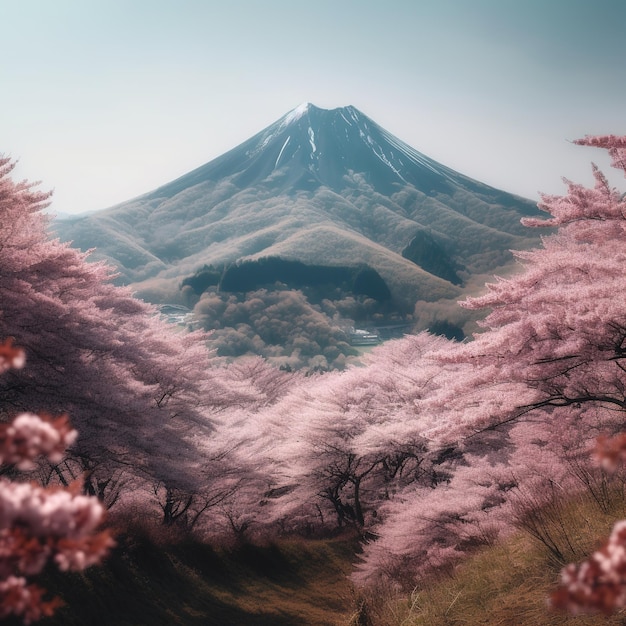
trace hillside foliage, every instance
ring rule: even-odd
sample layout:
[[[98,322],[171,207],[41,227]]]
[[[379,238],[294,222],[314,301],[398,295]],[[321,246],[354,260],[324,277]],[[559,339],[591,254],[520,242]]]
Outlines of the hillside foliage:
[[[410,591],[434,573],[448,572],[481,547],[493,545],[522,528],[546,546],[563,570],[562,584],[553,596],[553,606],[575,611],[613,611],[626,606],[626,522],[618,522],[607,543],[580,566],[566,564],[575,556],[554,546],[538,513],[561,505],[562,495],[586,491],[602,504],[624,491],[604,488],[625,457],[624,414],[626,407],[626,325],[625,256],[626,201],[594,166],[594,188],[569,182],[564,196],[543,196],[539,206],[548,217],[524,217],[526,227],[548,229],[539,248],[517,252],[519,271],[488,285],[484,294],[466,299],[461,306],[484,312],[481,331],[462,343],[424,332],[388,342],[368,354],[359,366],[311,375],[279,369],[260,357],[248,357],[224,364],[207,350],[207,334],[182,331],[161,321],[153,309],[111,282],[111,270],[47,235],[41,209],[47,197],[9,179],[11,164],[4,160],[0,188],[0,336],[11,337],[26,353],[29,368],[6,371],[0,382],[0,410],[7,419],[20,412],[67,412],[81,435],[64,458],[53,457],[22,474],[48,485],[64,485],[82,474],[85,493],[97,496],[113,520],[142,520],[231,545],[290,536],[318,537],[356,530],[364,544],[351,581],[366,591],[389,585]],[[615,167],[626,172],[626,138],[610,136],[583,139],[579,143],[609,150]],[[239,315],[240,302],[219,300],[207,294],[197,310],[218,319]],[[286,291],[275,298],[276,312],[265,309],[269,296],[259,300],[257,314],[267,316],[266,325],[279,324]],[[302,323],[317,324],[310,310],[301,313]],[[241,337],[255,341],[242,326]]]
[[[359,353],[350,344],[350,328],[381,325],[388,329],[411,328],[414,316],[393,302],[388,287],[376,271],[366,266],[334,266],[312,265],[272,257],[238,263],[225,267],[206,266],[182,282],[182,289],[188,304],[193,306],[194,322],[210,334],[209,344],[219,357],[262,356],[276,366],[291,370],[318,371],[343,370]]]

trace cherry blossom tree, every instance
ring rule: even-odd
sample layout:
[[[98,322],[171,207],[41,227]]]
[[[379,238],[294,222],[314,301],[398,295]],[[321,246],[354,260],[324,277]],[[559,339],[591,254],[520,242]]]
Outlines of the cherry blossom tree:
[[[526,421],[511,423],[505,432],[485,432],[479,441],[472,437],[471,445],[457,442],[457,447],[433,463],[433,470],[438,471],[438,479],[430,483],[416,482],[404,486],[378,510],[380,522],[373,530],[374,539],[365,544],[352,579],[360,586],[375,587],[383,582],[391,581],[409,590],[434,571],[449,571],[471,552],[513,532],[518,528],[520,515],[530,506],[546,503],[551,489],[560,493],[573,492],[583,486],[559,448],[551,443],[553,432],[546,420],[533,423]]]
[[[249,458],[264,459],[267,467],[271,467],[272,480],[268,485],[265,518],[285,529],[352,527],[366,533],[378,523],[378,508],[407,484],[436,482],[441,466],[432,467],[440,451],[434,457],[421,432],[431,420],[420,413],[419,403],[439,374],[441,367],[426,357],[428,353],[450,343],[443,338],[422,334],[385,344],[364,359],[366,366],[299,379],[289,392],[270,407],[259,411],[247,425],[253,435],[240,452],[247,451]]]
[[[568,194],[562,197],[544,196],[539,206],[553,216],[547,219],[523,218],[522,222],[531,227],[557,227],[559,231],[544,238],[542,248],[516,253],[525,270],[507,280],[488,285],[486,295],[468,299],[462,304],[467,307],[492,309],[482,324],[488,331],[469,344],[464,354],[477,363],[497,364],[499,379],[509,381],[519,381],[536,392],[536,398],[523,408],[547,407],[557,412],[584,403],[602,404],[608,411],[621,415],[626,407],[624,380],[624,359],[626,355],[626,295],[622,286],[626,259],[623,253],[626,203],[618,191],[611,188],[603,174],[594,166],[595,187],[590,190],[579,184],[568,183]],[[614,153],[614,163],[623,168],[623,138],[607,137],[584,140],[578,143],[604,146]]]
[[[538,495],[556,489],[566,492],[592,487],[589,451],[600,432],[607,432],[599,451],[606,464],[626,457],[623,437],[626,382],[625,366],[626,296],[623,287],[626,264],[623,245],[626,223],[625,199],[594,166],[595,186],[591,189],[567,181],[568,193],[564,196],[543,196],[540,206],[552,215],[548,219],[524,218],[526,226],[551,228],[539,249],[517,253],[521,272],[489,285],[484,295],[467,299],[462,306],[489,311],[482,325],[485,329],[470,342],[428,356],[442,368],[418,404],[422,418],[422,435],[431,448],[454,447],[457,461],[447,465],[448,479],[430,491],[419,485],[408,486],[380,510],[383,521],[376,528],[377,539],[367,545],[355,577],[361,583],[374,582],[381,573],[412,583],[431,566],[443,567],[461,557],[466,548],[513,528],[525,506],[539,503]],[[608,544],[583,565],[565,568],[563,584],[555,596],[555,605],[571,609],[611,611],[624,605],[624,528],[618,524]],[[611,137],[581,139],[580,144],[608,148],[615,166],[626,172],[626,138]],[[485,512],[489,512],[490,527],[485,531]]]
[[[311,382],[311,379],[298,372],[288,372],[273,366],[259,356],[240,358],[225,366],[214,368],[214,373],[230,391],[229,400],[212,414],[216,427],[210,439],[205,438],[200,446],[205,465],[197,470],[204,486],[199,492],[197,503],[209,503],[197,525],[201,531],[213,537],[235,536],[239,541],[259,531],[265,534],[268,527],[268,503],[278,483],[279,461],[272,452],[289,431],[289,420],[280,425],[278,415],[283,415],[277,409],[294,389]],[[213,478],[219,476],[218,482]]]
[[[512,410],[484,412],[481,423],[469,419],[466,428],[495,428],[512,420],[538,415],[550,423],[569,426],[584,444],[590,445],[591,433],[602,427],[608,433],[600,443],[600,455],[606,463],[614,463],[622,457],[626,398],[626,294],[623,287],[626,263],[623,247],[626,228],[626,202],[622,193],[611,187],[603,174],[594,166],[595,187],[589,188],[567,181],[568,193],[563,196],[543,196],[540,206],[552,215],[548,219],[524,218],[527,226],[558,228],[557,232],[546,236],[540,249],[516,253],[524,268],[522,273],[490,285],[485,295],[467,300],[464,305],[470,308],[487,308],[491,310],[484,322],[485,332],[456,356],[474,364],[477,370],[490,369],[500,384],[523,385],[527,390]],[[609,612],[625,606],[626,589],[623,524],[619,522],[607,544],[580,566],[569,565],[563,572],[563,584],[554,597],[554,605],[576,611],[600,610]],[[586,138],[575,143],[607,149],[612,157],[612,165],[626,174],[626,137],[603,136]]]
[[[88,263],[86,255],[48,236],[46,215],[41,212],[50,197],[25,182],[15,183],[10,177],[14,164],[4,157],[0,161],[0,334],[14,338],[28,356],[29,368],[7,372],[0,383],[1,411],[67,412],[82,435],[71,453],[73,463],[57,466],[56,472],[61,481],[70,482],[73,474],[87,473],[86,490],[102,494],[110,478],[122,470],[167,481],[174,488],[193,489],[198,439],[212,436],[211,413],[230,400],[232,393],[213,372],[203,333],[183,333],[161,321],[154,308],[133,297],[127,289],[112,284],[112,269],[100,263]]]

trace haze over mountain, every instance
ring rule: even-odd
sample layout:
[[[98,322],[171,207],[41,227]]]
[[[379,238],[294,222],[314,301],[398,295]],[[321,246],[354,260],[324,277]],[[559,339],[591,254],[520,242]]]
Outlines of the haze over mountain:
[[[108,260],[120,269],[119,282],[131,284],[140,296],[158,303],[180,300],[180,284],[206,266],[224,266],[244,260],[277,257],[316,266],[369,267],[380,275],[395,301],[409,308],[418,300],[434,301],[459,297],[473,277],[492,274],[512,261],[510,250],[529,247],[537,238],[519,223],[521,216],[538,213],[535,203],[479,183],[431,159],[399,140],[351,105],[326,111],[306,102],[237,147],[197,169],[142,196],[93,214],[54,222],[54,227],[60,237],[83,249],[97,248],[94,257]]]

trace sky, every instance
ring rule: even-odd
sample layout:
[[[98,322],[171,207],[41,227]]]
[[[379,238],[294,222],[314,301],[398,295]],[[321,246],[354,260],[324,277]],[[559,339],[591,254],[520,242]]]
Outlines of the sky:
[[[412,147],[443,164],[477,180],[537,201],[540,193],[565,193],[562,177],[590,185],[592,160],[610,175],[609,161],[601,150],[576,146],[571,141],[588,134],[626,134],[626,2],[620,0],[49,0],[0,0],[0,153],[18,161],[13,178],[41,181],[40,189],[54,191],[51,211],[61,214],[100,210],[153,190],[232,149],[305,101],[328,109],[352,105]],[[609,179],[623,190],[626,182],[614,172]]]

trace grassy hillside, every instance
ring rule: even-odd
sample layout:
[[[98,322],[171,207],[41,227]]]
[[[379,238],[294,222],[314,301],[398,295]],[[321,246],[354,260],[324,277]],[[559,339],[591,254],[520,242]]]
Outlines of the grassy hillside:
[[[626,610],[615,616],[593,615],[574,616],[549,610],[547,600],[557,581],[563,562],[579,562],[597,547],[600,539],[607,537],[615,520],[625,516],[623,486],[621,492],[616,492],[600,506],[590,493],[584,493],[532,513],[526,526],[537,531],[542,541],[522,530],[507,540],[480,552],[465,561],[452,573],[414,590],[409,596],[388,590],[366,597],[360,621],[353,621],[353,626],[591,626],[626,624]],[[555,552],[560,552],[562,558],[556,557]]]
[[[42,583],[67,603],[53,618],[43,621],[42,625],[84,626],[157,626],[161,625],[282,626],[589,626],[626,624],[626,611],[614,616],[573,616],[549,611],[546,600],[554,587],[563,562],[580,561],[598,545],[599,538],[606,537],[616,518],[626,517],[626,501],[623,488],[600,503],[588,492],[533,512],[526,525],[544,539],[543,543],[523,530],[462,562],[453,572],[420,586],[407,595],[391,589],[379,588],[365,592],[354,589],[348,579],[359,545],[354,537],[319,540],[291,539],[260,546],[249,545],[216,548],[192,539],[157,543],[143,532],[118,536],[118,545],[104,565],[79,574],[50,574]]]
[[[573,616],[548,610],[547,600],[565,563],[583,561],[608,535],[616,520],[626,518],[626,477],[620,473],[594,482],[579,493],[562,493],[543,506],[522,508],[516,515],[518,530],[509,537],[475,553],[452,570],[417,586],[411,593],[400,593],[397,588],[354,589],[349,579],[360,546],[355,535],[323,539],[283,539],[262,545],[240,544],[216,547],[189,537],[154,540],[154,534],[132,524],[132,531],[117,534],[117,546],[102,566],[73,574],[50,573],[40,582],[67,604],[52,618],[42,622],[42,626],[157,626],[161,625],[280,626],[588,626],[626,625],[626,610],[615,616]]]
[[[53,618],[44,621],[41,625],[86,626],[157,626],[161,625],[278,626],[298,625],[325,626],[347,624],[354,607],[354,594],[346,575],[350,569],[356,545],[352,539],[304,541],[286,541],[261,547],[245,545],[230,549],[214,549],[200,542],[190,540],[160,545],[143,536],[119,538],[119,545],[102,567],[91,568],[84,573],[50,577],[43,584],[67,603]]]

